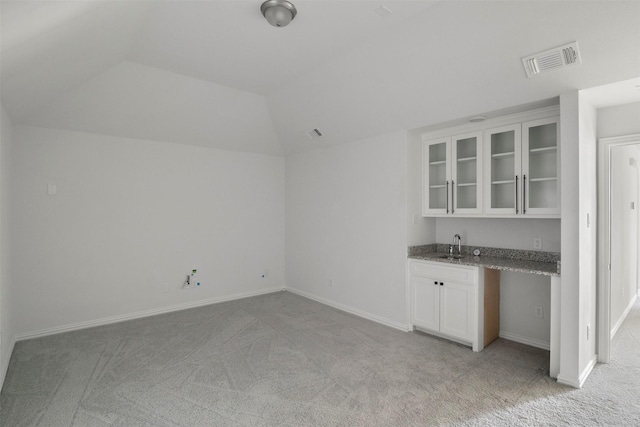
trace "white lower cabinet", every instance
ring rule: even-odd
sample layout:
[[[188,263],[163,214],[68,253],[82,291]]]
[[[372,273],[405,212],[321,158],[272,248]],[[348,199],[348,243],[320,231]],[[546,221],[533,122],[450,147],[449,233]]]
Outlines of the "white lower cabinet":
[[[409,271],[411,299],[411,320],[414,327],[420,330],[457,341],[471,346],[475,352],[484,349],[484,304],[479,303],[484,301],[484,280],[483,269],[479,267],[463,266],[454,266],[443,263],[417,260],[411,259],[409,263]]]
[[[427,330],[440,332],[440,289],[437,279],[420,277],[411,277],[412,321],[413,325]]]

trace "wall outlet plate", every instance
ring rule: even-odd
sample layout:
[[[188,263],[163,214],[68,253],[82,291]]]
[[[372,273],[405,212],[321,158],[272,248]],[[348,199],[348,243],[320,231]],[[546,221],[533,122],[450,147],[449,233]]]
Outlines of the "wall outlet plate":
[[[533,248],[537,250],[541,250],[542,248],[542,238],[538,237],[533,239]]]
[[[534,313],[535,317],[539,318],[543,318],[543,307],[541,306],[534,306]]]

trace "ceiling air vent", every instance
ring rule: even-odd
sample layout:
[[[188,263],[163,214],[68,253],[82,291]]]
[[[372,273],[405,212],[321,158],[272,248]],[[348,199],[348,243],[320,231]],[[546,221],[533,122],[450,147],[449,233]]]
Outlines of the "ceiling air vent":
[[[581,63],[581,59],[578,48],[577,41],[572,43],[542,52],[521,58],[528,78],[544,72],[562,69],[573,65],[577,65]]]
[[[315,128],[311,130],[306,132],[305,133],[308,139],[313,142],[314,141],[318,140],[323,135],[319,129]]]

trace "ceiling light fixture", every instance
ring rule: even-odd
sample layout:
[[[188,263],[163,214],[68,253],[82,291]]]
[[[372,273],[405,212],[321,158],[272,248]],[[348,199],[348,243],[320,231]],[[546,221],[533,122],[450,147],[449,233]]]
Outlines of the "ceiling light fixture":
[[[285,27],[295,18],[297,11],[294,5],[290,2],[286,0],[266,0],[261,6],[261,11],[263,15],[270,24],[275,27]]]

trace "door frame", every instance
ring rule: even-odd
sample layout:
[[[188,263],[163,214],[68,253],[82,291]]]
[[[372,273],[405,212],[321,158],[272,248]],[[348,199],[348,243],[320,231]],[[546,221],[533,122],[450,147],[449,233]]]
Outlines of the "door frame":
[[[611,193],[610,189],[611,171],[611,150],[616,147],[640,143],[640,133],[625,136],[604,138],[598,140],[598,214],[598,257],[597,266],[598,272],[597,277],[598,281],[597,292],[597,343],[598,363],[610,363],[611,326],[611,285],[610,281],[611,245],[611,226],[610,222],[611,212]]]

